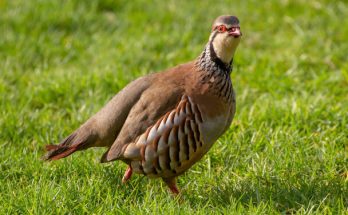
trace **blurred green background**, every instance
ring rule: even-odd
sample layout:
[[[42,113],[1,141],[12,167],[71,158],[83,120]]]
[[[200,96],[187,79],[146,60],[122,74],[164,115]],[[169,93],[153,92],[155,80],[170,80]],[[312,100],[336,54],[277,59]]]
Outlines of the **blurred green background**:
[[[0,0],[0,214],[79,214],[83,213],[100,214],[188,213],[207,214],[235,213],[246,214],[292,213],[347,213],[348,201],[348,152],[348,28],[345,22],[348,12],[348,1],[312,1],[298,0],[192,1],[98,0],[94,1],[62,0]],[[140,76],[165,69],[196,58],[201,52],[209,37],[212,21],[221,14],[232,14],[240,18],[243,37],[235,57],[232,78],[237,95],[237,113],[229,130],[200,162],[178,180],[183,193],[182,201],[173,199],[162,182],[137,176],[127,185],[121,185],[121,178],[126,166],[120,162],[104,165],[98,163],[104,149],[89,150],[56,162],[44,163],[39,159],[43,154],[45,144],[58,142],[96,112],[116,93],[132,80]]]

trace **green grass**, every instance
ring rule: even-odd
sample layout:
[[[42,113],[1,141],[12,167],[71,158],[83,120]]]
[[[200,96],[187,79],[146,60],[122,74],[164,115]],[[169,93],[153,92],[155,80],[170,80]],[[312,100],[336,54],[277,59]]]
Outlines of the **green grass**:
[[[269,0],[229,1],[152,1],[100,0],[96,1],[38,0],[0,0],[0,214],[111,214],[178,213],[247,214],[306,213],[347,214],[348,194],[348,29],[345,23],[348,12],[348,3],[344,1]],[[208,39],[212,20],[220,14],[236,14],[240,19],[244,36],[236,54],[234,70],[232,77],[237,94],[237,112],[231,127],[203,159],[178,180],[183,193],[183,201],[177,201],[170,196],[166,187],[160,180],[152,180],[136,175],[128,185],[121,185],[121,179],[126,166],[120,162],[104,165],[98,162],[105,149],[88,150],[56,162],[45,163],[40,160],[45,144],[58,142],[96,112],[116,93],[132,80],[140,76],[188,61],[199,55]]]

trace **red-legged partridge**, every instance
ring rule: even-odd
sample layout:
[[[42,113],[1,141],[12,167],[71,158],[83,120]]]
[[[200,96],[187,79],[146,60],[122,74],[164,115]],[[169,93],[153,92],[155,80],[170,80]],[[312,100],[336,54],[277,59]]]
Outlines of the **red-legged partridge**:
[[[129,165],[123,178],[124,183],[130,178],[133,172],[155,178],[160,177],[165,181],[173,193],[178,193],[175,180],[177,176],[181,175],[206,154],[213,144],[229,127],[235,112],[235,97],[230,76],[234,53],[240,41],[241,33],[238,19],[234,16],[220,16],[214,21],[209,41],[200,56],[195,60],[175,67],[159,73],[147,75],[132,82],[116,95],[112,99],[108,104],[58,145],[46,145],[48,151],[44,158],[46,160],[56,160],[67,156],[77,151],[92,147],[109,147],[108,151],[103,155],[101,162],[121,160]]]

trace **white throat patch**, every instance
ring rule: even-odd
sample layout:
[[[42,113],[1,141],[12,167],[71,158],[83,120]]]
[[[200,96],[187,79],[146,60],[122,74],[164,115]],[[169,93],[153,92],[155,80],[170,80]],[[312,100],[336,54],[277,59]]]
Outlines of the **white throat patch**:
[[[218,58],[222,60],[224,63],[228,64],[231,60],[233,57],[240,40],[240,36],[239,38],[234,38],[233,36],[229,36],[227,32],[225,33],[218,33],[213,40],[213,44],[214,50]]]

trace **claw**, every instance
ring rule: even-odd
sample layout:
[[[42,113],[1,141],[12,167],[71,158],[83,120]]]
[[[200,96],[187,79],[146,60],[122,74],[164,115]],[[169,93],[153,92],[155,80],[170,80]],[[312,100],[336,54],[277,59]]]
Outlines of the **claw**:
[[[131,166],[128,166],[128,167],[122,179],[122,183],[125,183],[131,178],[132,174],[132,170]]]

